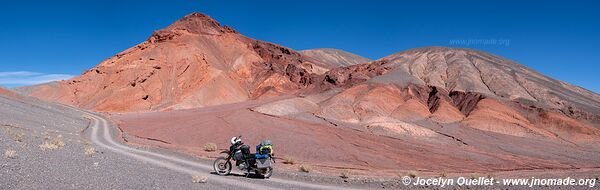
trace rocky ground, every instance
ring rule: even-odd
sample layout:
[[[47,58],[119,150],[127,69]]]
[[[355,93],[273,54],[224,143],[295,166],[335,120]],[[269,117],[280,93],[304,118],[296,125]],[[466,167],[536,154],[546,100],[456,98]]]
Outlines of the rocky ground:
[[[223,149],[228,147],[227,140],[233,136],[243,135],[243,140],[252,145],[266,139],[270,139],[276,144],[275,151],[282,163],[287,157],[295,159],[296,165],[283,166],[295,171],[303,164],[311,164],[316,172],[337,175],[346,170],[350,171],[354,175],[372,175],[394,177],[402,173],[414,172],[434,176],[446,173],[488,175],[499,172],[512,172],[544,170],[553,171],[597,168],[600,163],[596,158],[600,155],[597,147],[579,145],[542,138],[525,138],[495,133],[454,125],[437,125],[425,122],[421,122],[422,130],[430,132],[419,133],[417,128],[405,135],[387,136],[364,129],[360,126],[338,123],[310,115],[282,116],[263,114],[255,109],[257,105],[269,105],[268,100],[261,100],[199,109],[164,112],[142,113],[112,114],[111,118],[117,122],[127,143],[160,147],[209,158],[218,156],[217,154],[204,151],[204,144],[215,143]],[[279,97],[289,101],[290,97]],[[283,100],[274,99],[273,103]],[[555,173],[560,176],[560,172]]]
[[[244,177],[240,171],[233,175],[224,177],[211,174],[211,160],[197,158],[161,149],[146,147],[129,148],[112,138],[117,130],[107,122],[102,123],[92,118],[102,118],[70,107],[49,103],[26,97],[10,98],[0,95],[0,150],[2,154],[0,161],[0,189],[335,189],[350,185],[356,188],[374,188],[381,184],[373,183],[357,183],[353,185],[339,180],[337,187],[333,186],[337,182],[329,182],[318,176],[303,179],[294,175],[289,175],[278,172],[269,180]],[[198,176],[198,180],[205,182],[194,183],[194,176]]]
[[[46,103],[29,98],[25,100],[36,102],[32,104],[13,100],[0,96],[0,150],[3,156],[0,160],[0,189],[195,189],[204,189],[208,187],[219,189],[226,187],[212,185],[200,186],[191,182],[193,176],[166,170],[160,167],[147,164],[131,158],[122,156],[115,153],[98,147],[89,140],[89,121],[83,118],[83,113],[64,106]]]

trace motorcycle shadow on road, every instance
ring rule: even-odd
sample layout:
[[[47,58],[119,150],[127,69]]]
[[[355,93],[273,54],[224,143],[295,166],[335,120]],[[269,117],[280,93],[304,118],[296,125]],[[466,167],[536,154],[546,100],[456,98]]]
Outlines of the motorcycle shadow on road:
[[[264,179],[263,177],[257,174],[249,173],[251,174],[241,174],[235,173],[231,173],[228,175],[226,176],[241,177],[252,179]],[[213,171],[214,172],[210,172],[210,174],[214,175],[218,175],[217,173]]]

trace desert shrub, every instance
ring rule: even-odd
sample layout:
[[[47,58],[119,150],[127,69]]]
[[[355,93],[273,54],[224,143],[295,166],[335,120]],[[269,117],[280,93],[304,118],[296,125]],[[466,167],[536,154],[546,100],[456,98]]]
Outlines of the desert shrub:
[[[444,171],[442,171],[439,175],[439,177],[443,177],[443,178],[447,177],[447,173]]]
[[[301,164],[299,168],[301,172],[305,172],[308,173],[312,171],[312,166],[308,164]]]
[[[287,164],[294,165],[296,162],[294,157],[290,156],[285,156],[284,158],[284,162],[282,163]]]
[[[470,179],[476,179],[480,177],[476,174],[471,174],[470,177]]]
[[[15,159],[17,156],[17,154],[15,150],[6,150],[4,154],[5,159],[6,158]]]
[[[340,177],[344,179],[345,179],[349,178],[351,174],[349,170],[345,170],[341,172]]]
[[[84,149],[84,151],[85,155],[90,156],[94,155],[96,152],[95,148],[91,146],[86,146]]]
[[[54,150],[59,148],[59,147],[55,145],[50,143],[51,142],[46,141],[42,144],[38,146],[43,150]]]
[[[58,136],[54,138],[51,141],[51,143],[59,147],[60,148],[65,146],[65,144],[61,137],[62,136]]]
[[[48,137],[44,138],[46,139],[43,144],[39,145],[39,147],[43,150],[54,150],[59,149],[65,146],[65,144],[60,135],[56,137],[51,139]]]
[[[90,120],[94,119],[93,118],[93,117],[86,114],[87,115],[82,115],[82,118]]]
[[[203,176],[194,175],[193,177],[192,175],[192,183],[206,183],[208,179],[207,177]]]
[[[24,134],[22,133],[16,133],[14,136],[14,140],[17,142],[23,142]]]
[[[208,143],[204,145],[204,150],[208,152],[213,152],[217,150],[218,148],[216,144],[214,143]]]

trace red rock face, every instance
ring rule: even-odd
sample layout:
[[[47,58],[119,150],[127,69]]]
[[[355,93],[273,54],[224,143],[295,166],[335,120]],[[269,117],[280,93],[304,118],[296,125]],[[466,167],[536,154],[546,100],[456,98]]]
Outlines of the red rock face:
[[[311,73],[323,73],[326,69],[288,48],[247,38],[228,27],[222,25],[205,15],[194,13],[185,17],[166,28],[155,32],[144,42],[104,61],[94,68],[87,71],[80,76],[54,85],[40,85],[27,90],[33,96],[98,111],[121,112],[193,108],[238,102],[261,97],[266,94],[271,96],[291,92],[309,85]]]

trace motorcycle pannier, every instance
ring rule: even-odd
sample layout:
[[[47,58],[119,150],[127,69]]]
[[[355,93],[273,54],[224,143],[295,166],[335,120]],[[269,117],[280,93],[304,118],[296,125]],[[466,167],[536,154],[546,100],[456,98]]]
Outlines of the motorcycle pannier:
[[[261,159],[257,159],[256,161],[257,167],[258,169],[262,169],[270,167],[272,167],[271,163],[272,165],[271,159],[267,158],[263,158]]]

